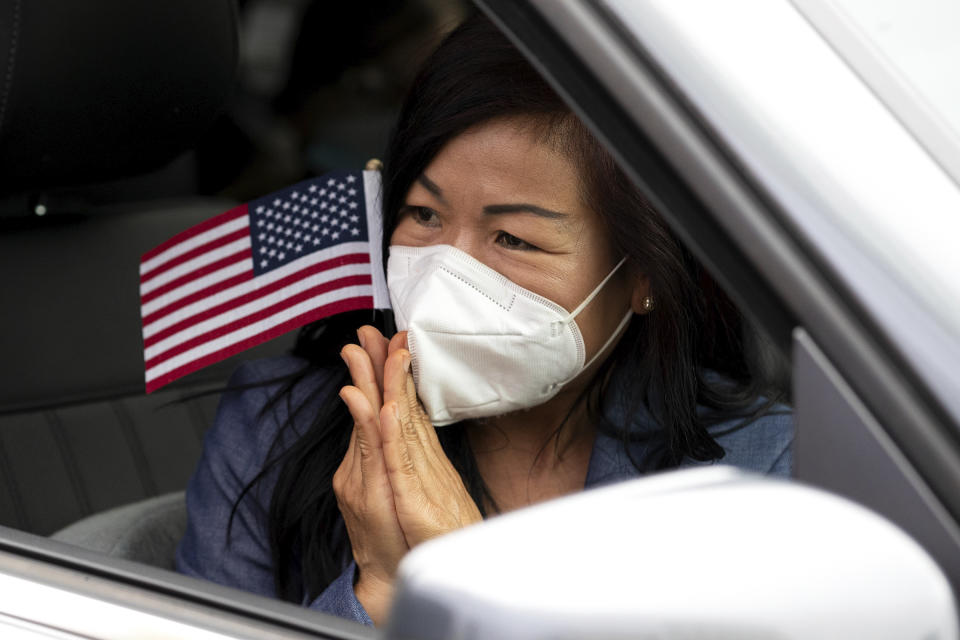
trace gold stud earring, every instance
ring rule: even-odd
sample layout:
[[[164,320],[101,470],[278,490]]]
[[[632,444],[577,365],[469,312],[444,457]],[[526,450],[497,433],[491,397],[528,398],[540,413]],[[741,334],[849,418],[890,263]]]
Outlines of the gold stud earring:
[[[642,307],[645,312],[649,312],[653,310],[654,306],[654,300],[652,296],[645,296],[642,301]]]

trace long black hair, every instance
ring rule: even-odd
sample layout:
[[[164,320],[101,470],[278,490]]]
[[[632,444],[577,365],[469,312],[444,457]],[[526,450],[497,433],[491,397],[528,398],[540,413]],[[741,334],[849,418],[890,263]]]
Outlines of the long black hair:
[[[629,268],[648,277],[656,308],[648,314],[635,315],[614,353],[608,358],[583,397],[601,430],[621,438],[625,444],[646,437],[657,454],[635,463],[641,471],[673,467],[685,458],[706,461],[720,458],[725,454],[709,432],[710,425],[742,416],[744,425],[759,413],[758,398],[769,393],[749,368],[743,349],[744,321],[737,309],[684,247],[593,136],[510,42],[486,19],[476,13],[453,31],[426,62],[409,92],[389,142],[383,169],[383,200],[384,256],[408,189],[445,144],[471,127],[500,118],[519,118],[532,123],[543,142],[572,158],[582,173],[579,188],[584,202],[601,215],[619,252],[627,256]],[[335,394],[350,378],[338,354],[343,345],[356,340],[356,328],[371,322],[387,335],[392,332],[389,313],[355,312],[310,325],[300,333],[293,352],[307,362],[303,370],[285,381],[271,402],[292,404],[293,388],[312,372],[324,370],[326,383],[310,393],[325,399],[317,413],[303,416],[305,403],[288,407],[289,418],[279,432],[265,467],[238,500],[271,469],[278,471],[270,505],[268,526],[278,595],[294,602],[313,598],[341,573],[352,553],[332,488],[332,478],[347,449],[352,427],[352,417]],[[478,471],[463,425],[452,425],[438,431],[445,450],[480,509],[493,502]],[[653,432],[635,433],[628,424],[612,424],[600,412],[609,391],[601,381],[614,378],[626,385],[635,404],[628,416],[643,409],[657,427]]]

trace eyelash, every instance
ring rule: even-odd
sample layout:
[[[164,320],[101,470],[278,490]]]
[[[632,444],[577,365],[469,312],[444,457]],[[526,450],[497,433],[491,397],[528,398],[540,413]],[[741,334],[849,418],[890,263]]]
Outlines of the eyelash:
[[[408,214],[415,223],[424,227],[432,228],[440,225],[436,221],[437,213],[428,207],[418,206],[406,206],[405,209]],[[495,240],[496,243],[509,250],[518,251],[532,251],[539,250],[539,248],[515,236],[504,231],[499,231]],[[430,221],[425,220],[428,216]]]
[[[427,214],[435,220],[437,216],[436,212],[426,207],[420,206],[410,206],[405,207],[408,211],[413,221],[422,226],[429,227],[439,226],[434,222],[433,224],[427,222],[420,217],[424,214]]]
[[[539,248],[517,237],[503,231],[499,231],[495,241],[496,243],[510,250],[521,251],[532,251],[539,250]],[[514,240],[518,244],[513,244]]]

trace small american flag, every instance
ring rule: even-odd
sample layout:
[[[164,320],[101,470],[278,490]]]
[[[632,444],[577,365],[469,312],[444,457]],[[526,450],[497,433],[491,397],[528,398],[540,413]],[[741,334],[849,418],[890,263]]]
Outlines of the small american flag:
[[[350,310],[390,308],[381,260],[380,175],[378,171],[338,171],[315,178],[235,208],[179,234],[142,256],[140,267],[140,287],[147,394],[187,374],[318,319]]]

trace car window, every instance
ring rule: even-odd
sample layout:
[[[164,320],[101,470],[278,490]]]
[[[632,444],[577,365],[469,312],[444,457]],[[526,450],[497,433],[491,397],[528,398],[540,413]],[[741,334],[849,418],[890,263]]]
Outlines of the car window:
[[[255,597],[245,598],[221,587],[204,587],[172,573],[171,549],[184,529],[183,491],[199,457],[228,375],[241,361],[285,352],[293,343],[290,335],[190,376],[150,396],[143,395],[136,270],[139,256],[171,235],[231,207],[331,168],[360,167],[382,149],[413,70],[442,34],[467,13],[464,2],[376,2],[366,8],[330,8],[323,2],[246,1],[238,3],[238,85],[224,111],[187,152],[143,175],[79,180],[48,190],[3,183],[3,216],[0,220],[0,301],[8,328],[0,339],[4,361],[0,399],[0,526],[0,573],[20,571],[28,581],[52,589],[83,591],[84,575],[103,583],[94,599],[116,598],[129,605],[145,593],[165,599],[156,608],[165,619],[175,616],[178,599],[219,611],[228,622],[211,623],[202,610],[183,619],[227,634],[236,633],[246,614],[263,624],[264,637],[280,626],[291,634],[308,632],[331,637],[367,637],[364,631],[327,619],[316,620]],[[730,328],[743,348],[749,375],[776,410],[788,415],[791,402],[791,334],[795,317],[733,243],[714,243],[727,232],[708,214],[697,225],[675,225],[674,232],[705,266],[704,277],[718,294],[709,300],[735,306],[743,315],[743,325]],[[630,131],[631,148],[624,153],[633,176],[665,185],[700,214],[705,210],[674,170],[652,156],[650,140]],[[123,536],[138,527],[148,528],[149,539]],[[654,207],[673,208],[673,202],[656,196]],[[600,102],[599,109],[617,109],[612,101]],[[37,564],[17,565],[26,557]]]

